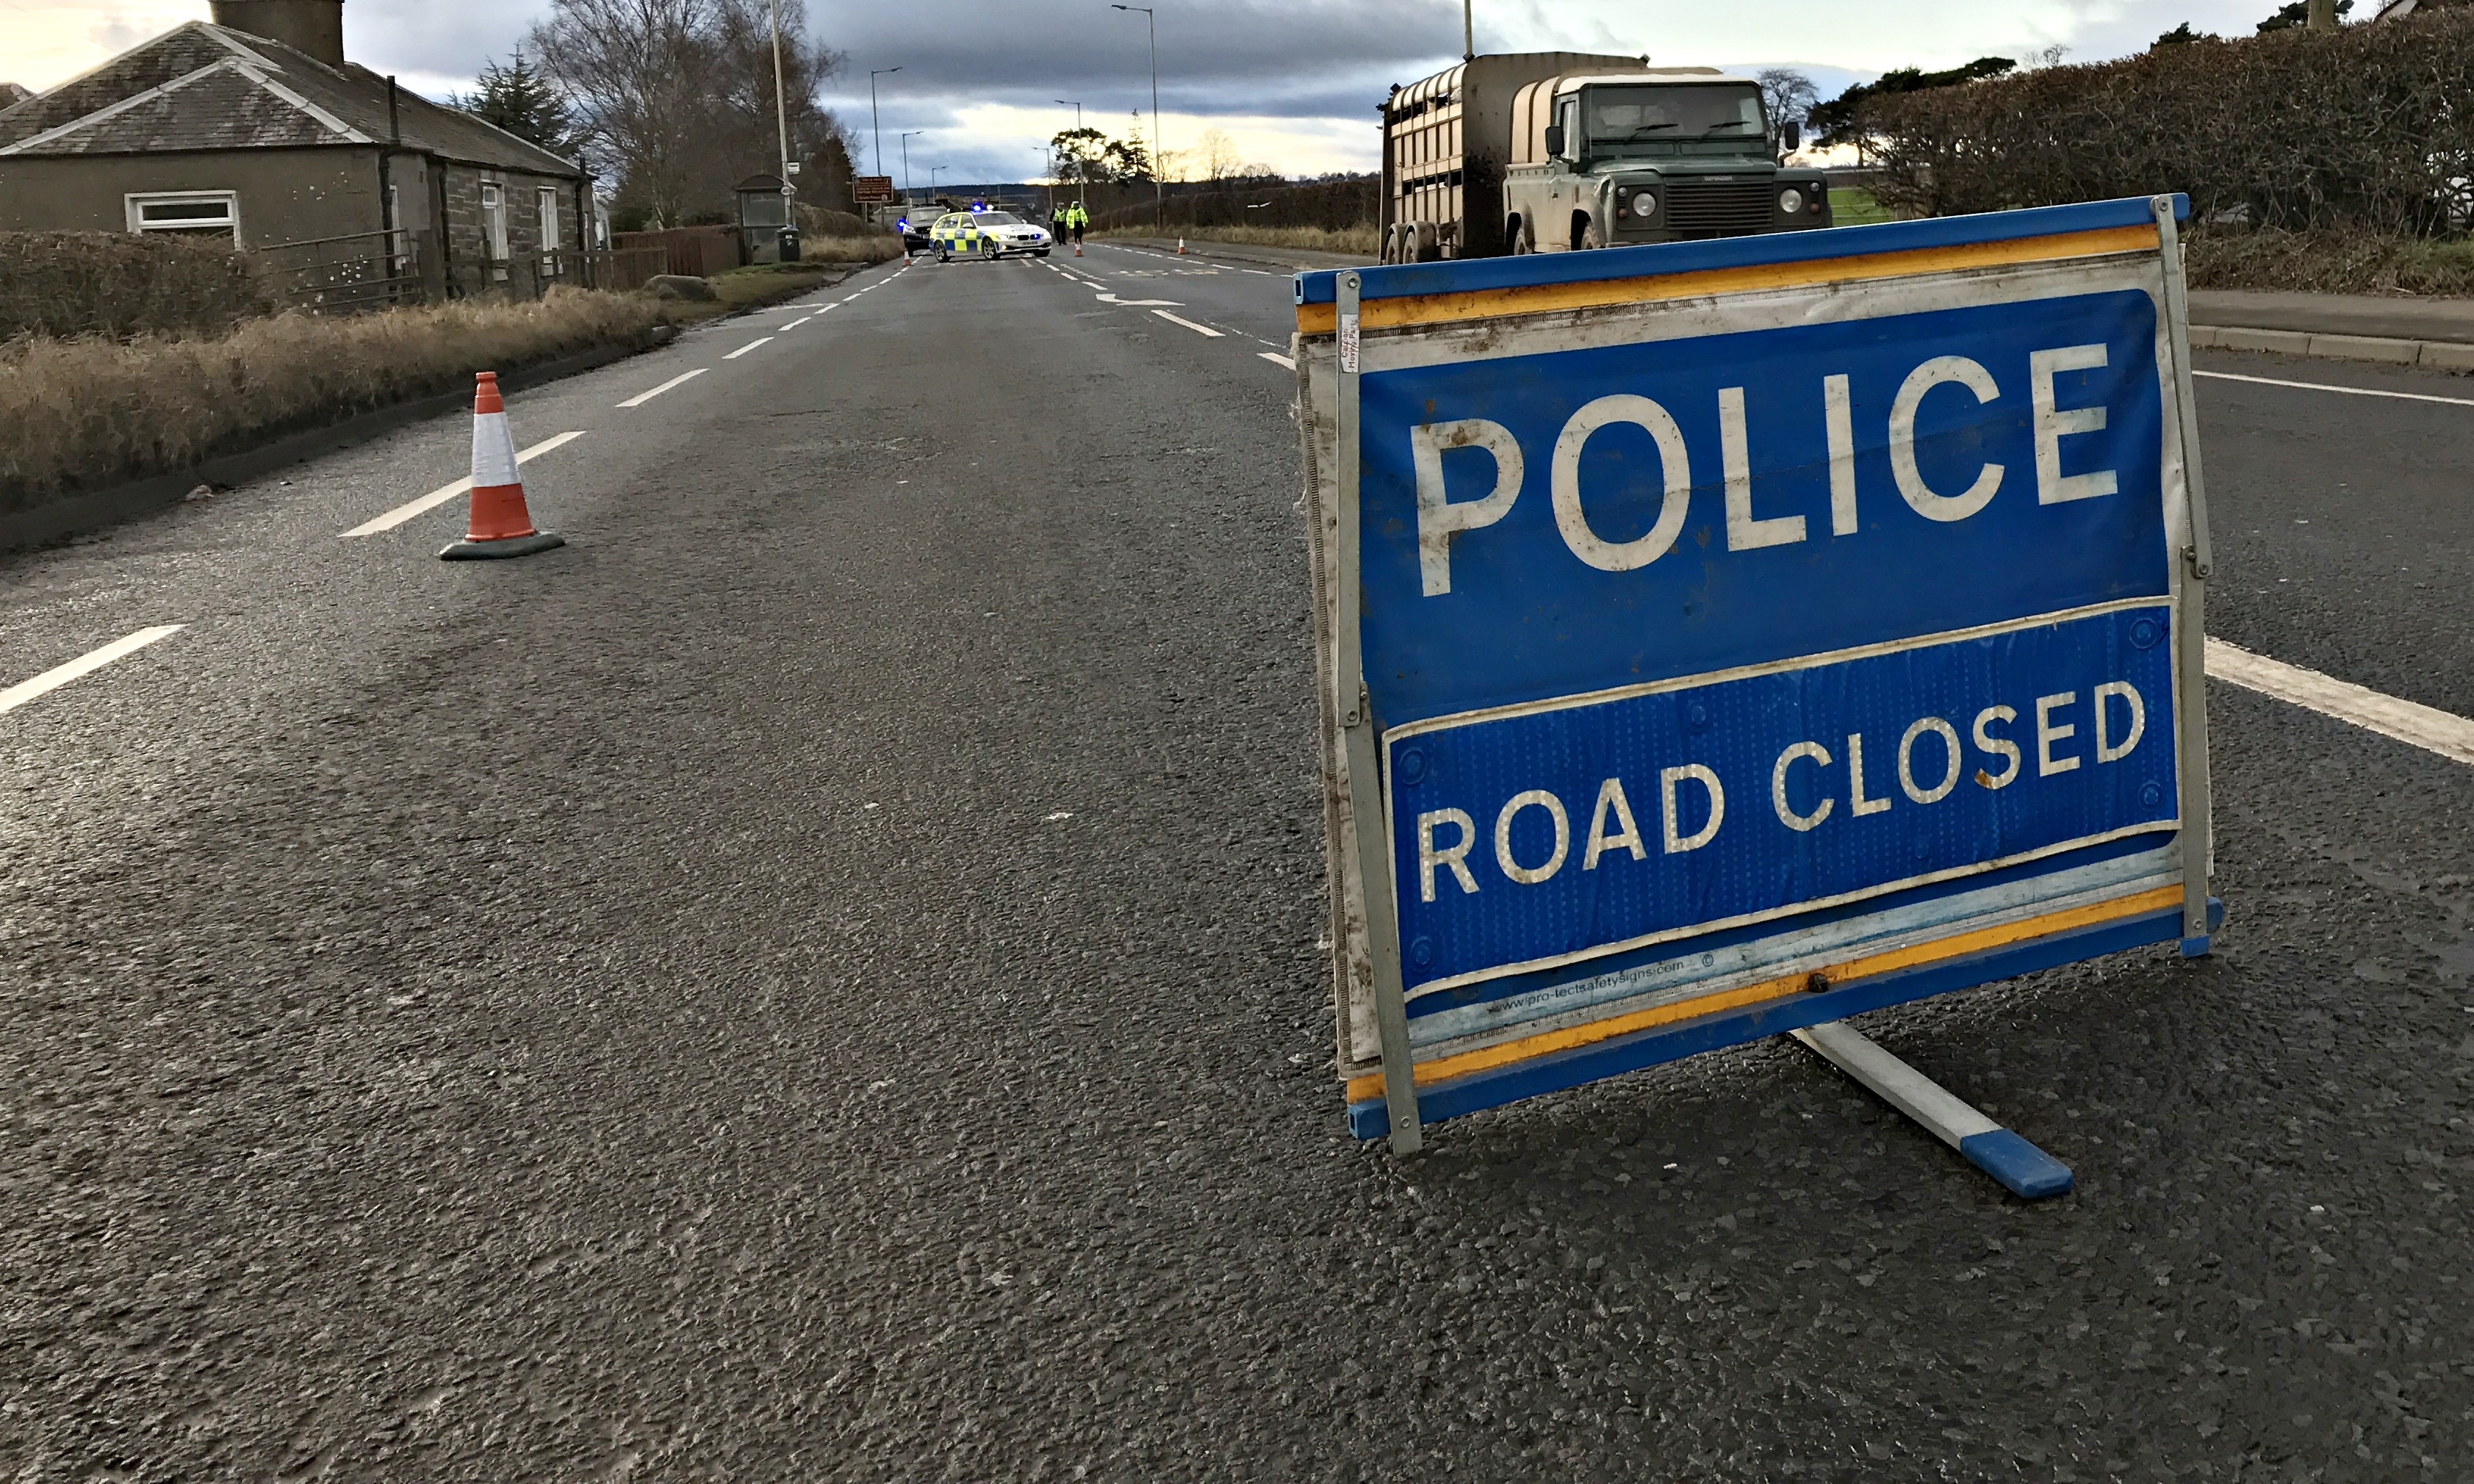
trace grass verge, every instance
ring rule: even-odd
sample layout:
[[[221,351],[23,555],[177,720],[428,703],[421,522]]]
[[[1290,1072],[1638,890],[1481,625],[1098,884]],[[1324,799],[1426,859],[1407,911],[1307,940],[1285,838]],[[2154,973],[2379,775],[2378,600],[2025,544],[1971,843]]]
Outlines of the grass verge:
[[[368,410],[470,384],[472,374],[557,358],[607,346],[650,344],[669,306],[646,296],[597,293],[561,287],[536,303],[470,302],[341,318],[290,314],[253,321],[219,338],[142,337],[127,341],[22,336],[0,346],[0,511],[25,510],[75,493],[191,467],[202,460]]]
[[[2191,288],[2366,294],[2407,297],[2474,297],[2474,240],[2438,241],[2343,231],[2292,231],[2198,226],[2184,234],[2186,277]]]
[[[1367,226],[1337,231],[1303,227],[1271,228],[1224,227],[1183,228],[1132,228],[1095,234],[1102,237],[1119,236],[1158,238],[1182,236],[1189,240],[1332,253],[1372,258],[1380,252],[1377,229]]]

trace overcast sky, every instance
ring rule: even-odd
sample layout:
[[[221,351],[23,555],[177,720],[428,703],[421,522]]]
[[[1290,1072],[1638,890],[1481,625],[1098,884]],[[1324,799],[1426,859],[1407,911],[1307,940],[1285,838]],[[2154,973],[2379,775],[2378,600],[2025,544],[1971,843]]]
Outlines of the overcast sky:
[[[1116,135],[1150,130],[1151,74],[1144,18],[1092,0],[809,0],[813,28],[852,61],[830,101],[860,135],[862,168],[874,155],[867,70],[901,66],[877,80],[885,174],[902,174],[901,133],[926,131],[909,141],[910,170],[923,187],[937,165],[944,182],[1025,179],[1040,170],[1043,140],[1073,119],[1054,99],[1081,100],[1086,122]],[[2080,61],[2134,52],[2185,19],[2204,31],[2246,35],[2277,0],[1762,0],[1652,7],[1634,0],[1475,0],[1480,51],[1568,49],[1650,56],[1659,62],[1734,66],[1802,64],[1830,96],[1847,84],[1899,65],[1949,66],[1982,55],[2017,56],[2058,43]],[[1407,83],[1456,61],[1462,35],[1456,0],[1158,0],[1161,142],[1176,152],[1211,127],[1228,133],[1243,156],[1296,174],[1373,167],[1372,109],[1392,83]],[[345,36],[352,59],[433,95],[465,86],[483,60],[510,53],[549,0],[348,0]],[[0,79],[47,87],[171,25],[208,14],[207,0],[0,0]]]

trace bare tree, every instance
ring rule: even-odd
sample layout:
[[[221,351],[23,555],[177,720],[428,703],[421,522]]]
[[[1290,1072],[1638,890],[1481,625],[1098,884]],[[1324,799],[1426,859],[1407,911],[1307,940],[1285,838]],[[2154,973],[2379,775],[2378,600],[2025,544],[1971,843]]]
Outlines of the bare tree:
[[[528,44],[546,72],[571,96],[595,161],[618,180],[620,200],[641,208],[655,226],[676,226],[696,218],[728,220],[736,182],[780,164],[768,0],[553,0],[551,16],[532,29]],[[815,99],[822,85],[842,65],[843,56],[809,36],[804,0],[782,0],[783,90],[794,158],[811,164],[799,182],[806,196],[827,207],[845,207],[850,170],[848,133]]]
[[[533,26],[528,44],[547,73],[573,98],[594,156],[650,209],[655,226],[676,226],[700,193],[695,156],[711,93],[707,37],[713,25],[712,0],[555,0],[549,19]]]
[[[1820,101],[1816,85],[1807,74],[1792,68],[1773,67],[1760,70],[1755,75],[1762,95],[1774,140],[1779,136],[1784,124],[1791,122],[1802,124]]]

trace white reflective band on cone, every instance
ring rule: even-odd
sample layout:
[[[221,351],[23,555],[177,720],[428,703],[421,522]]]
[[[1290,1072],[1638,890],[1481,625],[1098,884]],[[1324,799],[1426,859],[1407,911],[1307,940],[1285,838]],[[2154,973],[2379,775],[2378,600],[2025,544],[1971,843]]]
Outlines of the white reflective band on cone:
[[[473,426],[472,469],[472,484],[479,488],[500,487],[520,484],[517,451],[505,413],[475,414]]]

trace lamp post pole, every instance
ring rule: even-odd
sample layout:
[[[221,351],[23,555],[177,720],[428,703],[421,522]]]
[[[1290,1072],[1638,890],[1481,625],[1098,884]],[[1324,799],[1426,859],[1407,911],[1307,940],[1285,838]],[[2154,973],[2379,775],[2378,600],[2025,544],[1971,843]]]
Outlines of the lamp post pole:
[[[1153,143],[1152,165],[1155,189],[1155,225],[1164,219],[1164,188],[1161,182],[1162,168],[1160,146],[1155,19],[1155,10],[1152,7],[1113,4],[1112,8],[1127,12],[1139,12],[1146,15],[1149,32],[1152,71],[1152,90],[1153,106],[1152,117]]]
[[[783,180],[787,188],[791,173],[787,126],[787,105],[779,15],[779,0],[771,0],[770,8],[773,60],[777,98],[777,121]]]
[[[891,68],[872,69],[870,73],[872,135],[874,141],[875,174],[882,175],[881,136],[881,122],[879,116],[876,78],[881,75],[889,75],[904,69],[900,65]]]
[[[1475,57],[1473,36],[1473,0],[1464,0],[1464,23],[1465,61],[1473,61]]]
[[[1080,142],[1078,137],[1077,152],[1075,157],[1076,187],[1077,205],[1082,205],[1084,196],[1083,183],[1084,173],[1083,160],[1079,154]],[[1082,126],[1082,104],[1079,101],[1060,100],[1054,100],[1061,106],[1072,106],[1076,111],[1076,132],[1079,136]]]
[[[928,132],[923,130],[903,133],[898,137],[898,142],[901,148],[904,177],[904,196],[906,207],[911,204],[911,183],[908,173],[907,153],[907,138]]]

